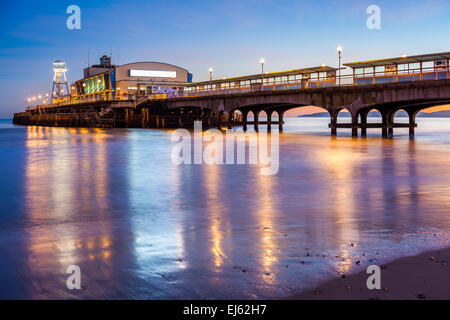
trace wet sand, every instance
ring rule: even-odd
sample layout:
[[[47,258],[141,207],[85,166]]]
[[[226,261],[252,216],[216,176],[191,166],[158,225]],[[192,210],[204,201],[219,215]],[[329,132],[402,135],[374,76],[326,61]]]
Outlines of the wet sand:
[[[381,266],[381,290],[369,290],[366,285],[366,280],[371,276],[364,271],[354,275],[346,275],[325,283],[308,292],[294,296],[292,299],[299,300],[368,300],[372,299],[387,300],[446,300],[450,299],[450,247],[442,250],[437,250],[426,252],[416,256],[401,258],[387,264]]]

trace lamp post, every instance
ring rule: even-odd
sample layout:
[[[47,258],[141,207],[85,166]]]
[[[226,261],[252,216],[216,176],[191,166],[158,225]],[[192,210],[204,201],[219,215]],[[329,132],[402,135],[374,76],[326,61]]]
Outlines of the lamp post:
[[[212,92],[212,74],[213,70],[210,66],[209,70],[210,76],[210,89]]]
[[[342,54],[343,48],[340,44],[337,48],[337,50],[339,57],[339,79],[338,83],[340,87],[341,84],[341,66]]]
[[[264,58],[261,58],[260,62],[261,66],[261,73],[262,87],[263,85],[264,69],[264,65],[265,61]]]

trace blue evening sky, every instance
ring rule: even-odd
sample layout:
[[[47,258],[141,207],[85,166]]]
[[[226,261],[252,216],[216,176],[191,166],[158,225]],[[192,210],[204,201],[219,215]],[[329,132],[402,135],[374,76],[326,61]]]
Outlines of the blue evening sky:
[[[89,49],[91,63],[97,63],[100,55],[113,53],[113,63],[117,63],[117,53],[119,49],[121,64],[138,61],[161,61],[187,68],[194,76],[194,81],[205,80],[209,78],[208,69],[211,65],[214,69],[214,77],[225,77],[258,73],[260,69],[259,60],[263,56],[266,62],[265,71],[276,71],[327,64],[337,66],[336,46],[341,43],[344,47],[343,62],[445,51],[450,51],[450,0],[398,0],[394,1],[364,0],[311,0],[307,1],[295,0],[278,1],[274,0],[186,1],[173,0],[155,1],[79,1],[1,1],[0,96],[0,118],[12,118],[12,113],[23,110],[25,97],[50,92],[52,77],[52,62],[59,59],[67,62],[69,83],[82,77],[82,68],[87,65]],[[81,8],[82,30],[67,30],[66,25],[66,8],[74,3]],[[366,26],[366,8],[373,4],[381,6],[382,30],[368,30]]]

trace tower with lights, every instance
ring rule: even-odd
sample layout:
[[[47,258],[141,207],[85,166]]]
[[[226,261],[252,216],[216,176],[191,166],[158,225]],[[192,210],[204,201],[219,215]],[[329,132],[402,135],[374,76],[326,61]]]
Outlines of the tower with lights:
[[[53,103],[53,98],[58,98],[64,96],[64,85],[65,87],[65,94],[68,95],[69,93],[68,85],[66,77],[66,72],[67,70],[65,62],[60,61],[58,60],[53,63],[54,78],[53,81],[51,96],[51,102]]]

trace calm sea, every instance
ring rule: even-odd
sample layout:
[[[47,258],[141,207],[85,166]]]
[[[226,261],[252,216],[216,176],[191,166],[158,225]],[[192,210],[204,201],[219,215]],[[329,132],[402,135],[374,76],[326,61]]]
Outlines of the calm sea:
[[[380,139],[380,130],[370,130],[368,139],[351,139],[349,129],[341,129],[337,139],[329,137],[328,118],[286,119],[285,131],[280,137],[280,170],[276,176],[261,176],[257,166],[239,165],[174,165],[171,160],[172,144],[169,131],[130,129],[76,129],[14,126],[8,121],[0,121],[0,298],[121,298],[155,299],[282,298],[301,292],[342,273],[356,272],[371,264],[378,264],[433,248],[450,246],[450,119],[420,119],[415,140],[409,140],[408,129],[397,129],[395,139]],[[82,276],[82,291],[69,291],[66,287],[66,268],[71,265],[79,265]]]

